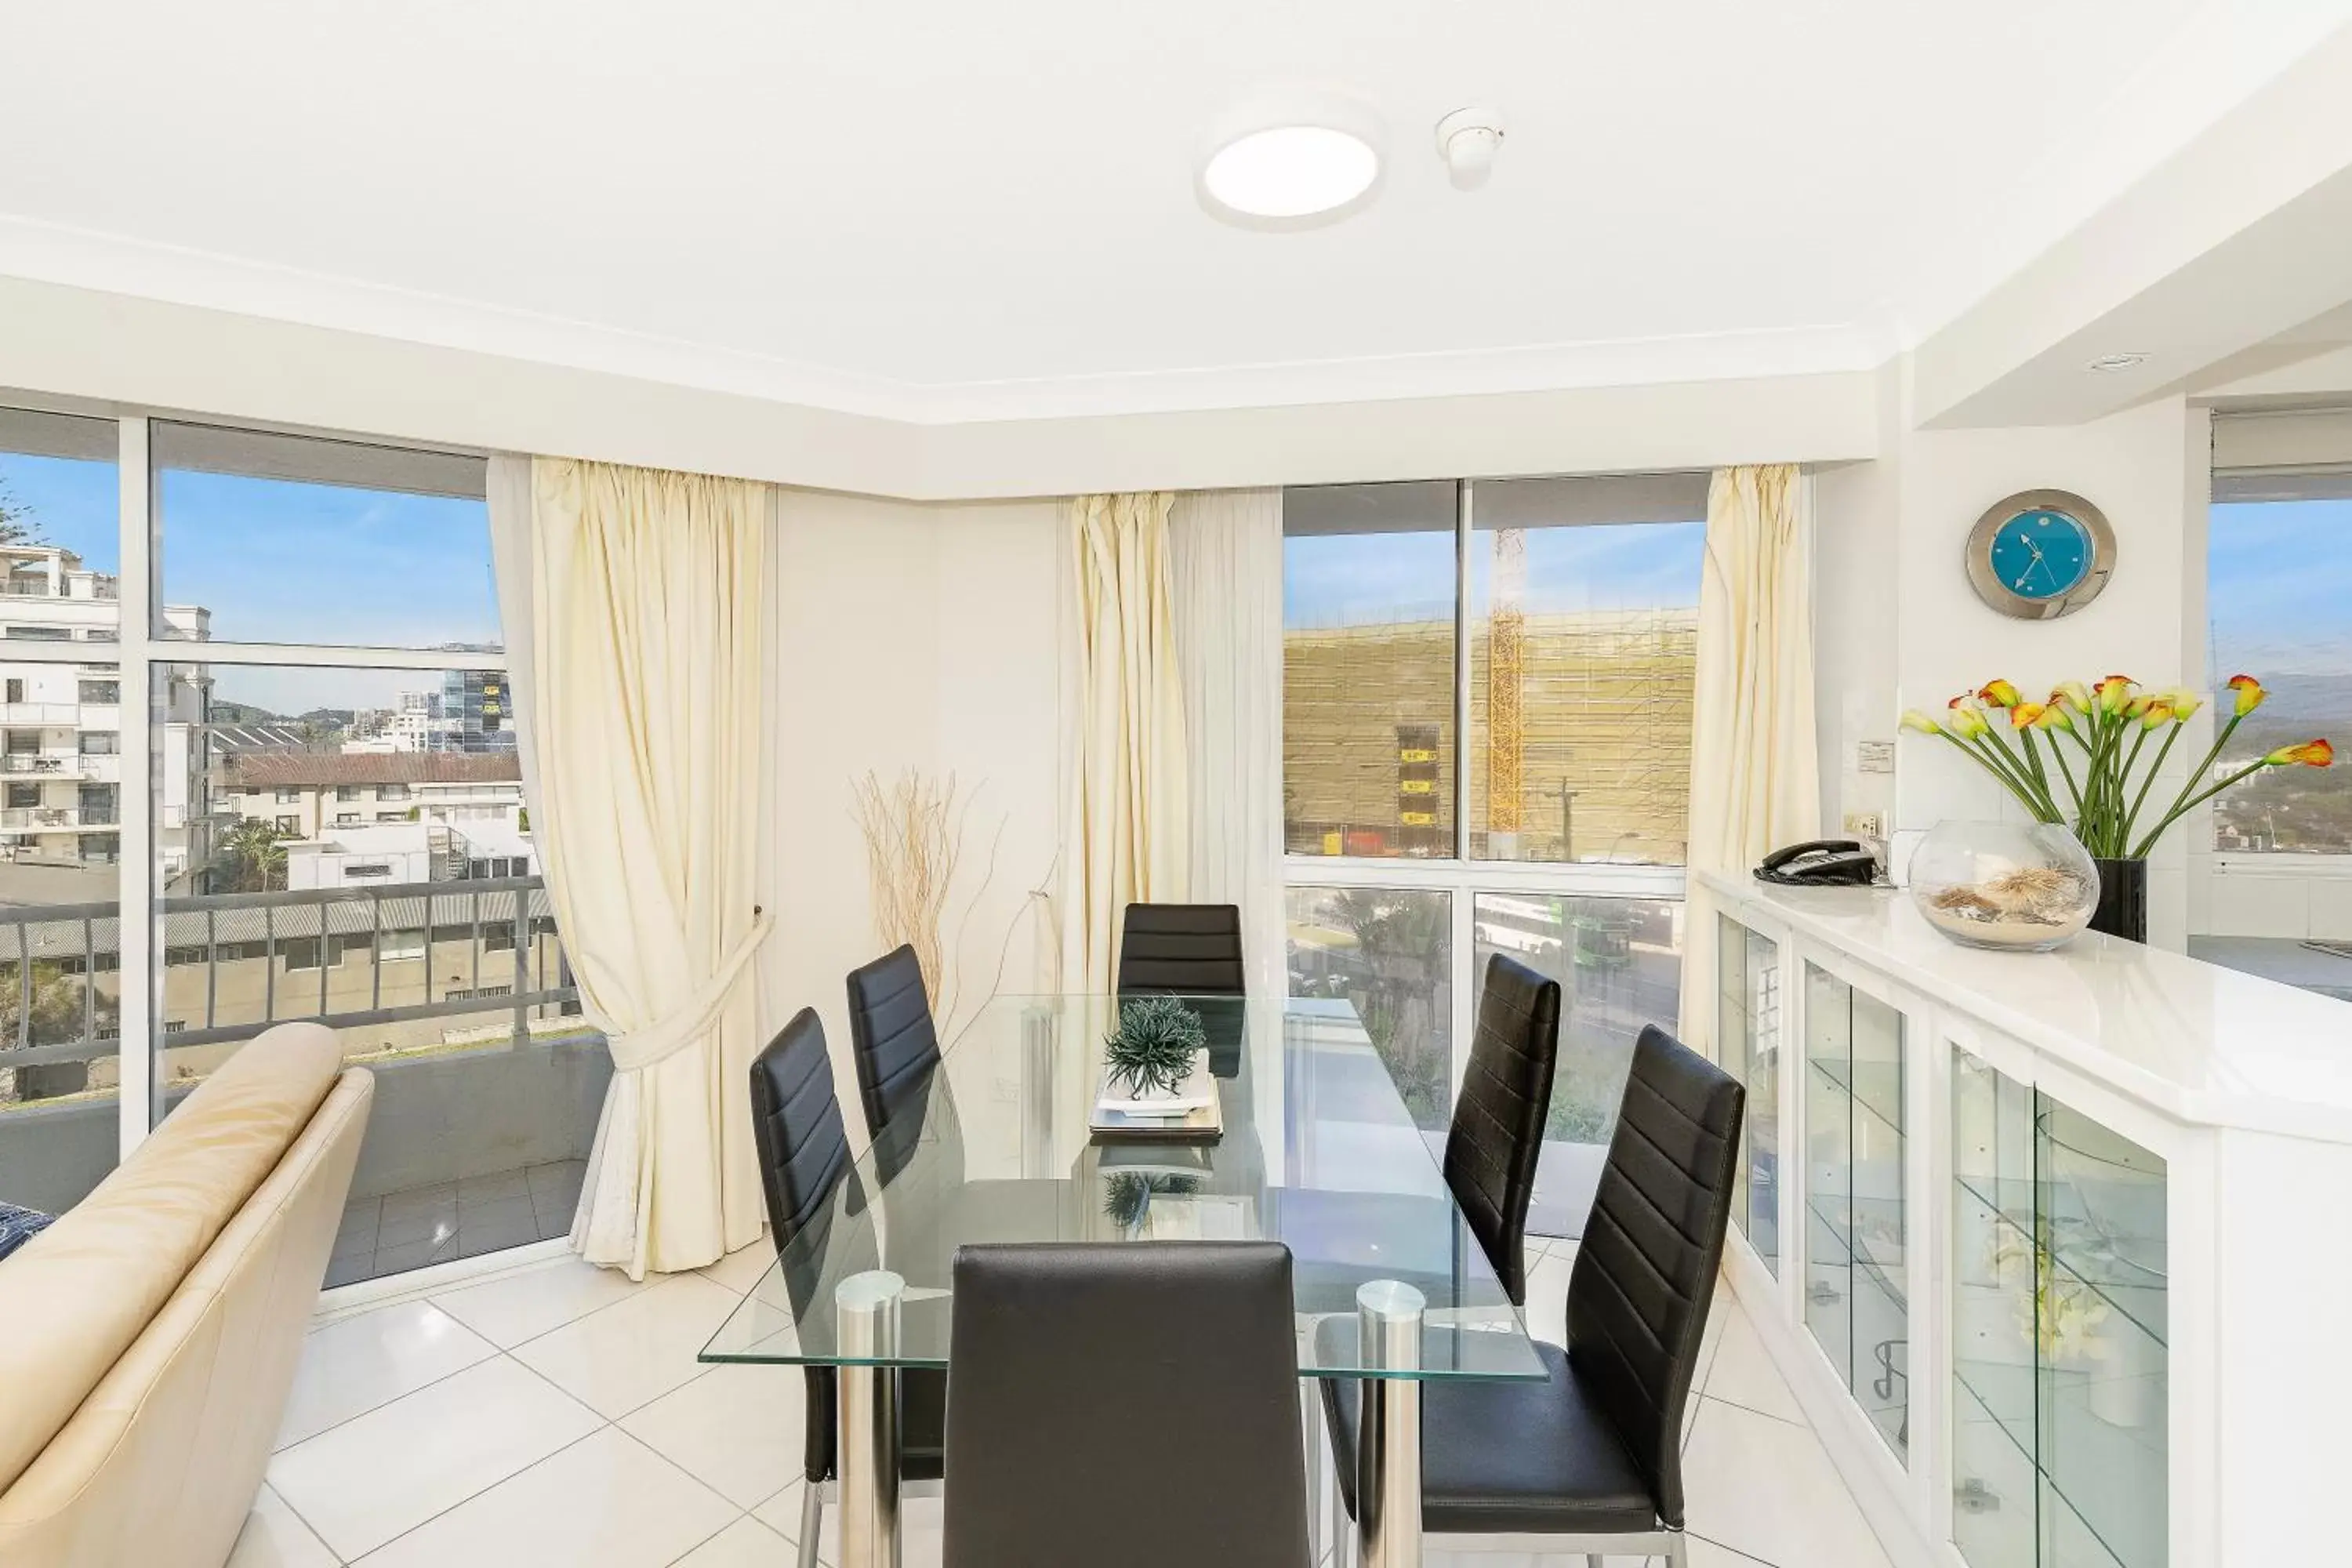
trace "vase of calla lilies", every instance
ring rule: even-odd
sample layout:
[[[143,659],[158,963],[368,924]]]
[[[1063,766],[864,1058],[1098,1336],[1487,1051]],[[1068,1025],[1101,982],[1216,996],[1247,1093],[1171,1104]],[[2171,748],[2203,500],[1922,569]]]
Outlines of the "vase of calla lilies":
[[[2288,766],[2327,767],[2334,759],[2329,741],[2316,739],[2280,748],[2214,776],[2216,763],[2240,726],[2270,695],[2255,677],[2241,674],[2228,680],[2231,712],[2209,748],[2168,803],[2150,815],[2158,777],[2203,698],[2182,687],[2147,691],[2126,676],[2110,675],[2091,688],[2079,681],[2061,682],[2043,701],[2030,700],[2004,679],[1953,699],[1942,719],[1916,709],[1904,713],[1905,728],[1944,739],[1994,776],[2038,822],[2069,826],[2097,865],[2103,887],[2091,929],[2145,941],[2145,859],[2161,836],[2184,815],[2258,773]]]

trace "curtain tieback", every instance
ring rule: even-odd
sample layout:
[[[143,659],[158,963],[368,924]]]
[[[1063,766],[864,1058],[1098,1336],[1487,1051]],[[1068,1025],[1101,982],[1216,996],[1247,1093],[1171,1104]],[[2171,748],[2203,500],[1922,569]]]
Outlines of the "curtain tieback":
[[[638,1071],[657,1064],[709,1033],[716,1025],[747,964],[772,928],[772,917],[761,911],[743,938],[729,952],[711,976],[702,983],[681,1007],[641,1028],[624,1032],[607,1028],[607,1041],[616,1072]]]

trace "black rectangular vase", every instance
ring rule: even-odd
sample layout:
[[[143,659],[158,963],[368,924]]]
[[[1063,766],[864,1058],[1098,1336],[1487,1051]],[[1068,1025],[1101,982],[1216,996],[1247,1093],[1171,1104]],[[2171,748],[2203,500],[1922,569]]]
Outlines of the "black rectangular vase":
[[[2147,862],[2141,858],[2095,858],[2100,883],[2099,897],[2088,928],[2116,937],[2144,943],[2147,936]]]

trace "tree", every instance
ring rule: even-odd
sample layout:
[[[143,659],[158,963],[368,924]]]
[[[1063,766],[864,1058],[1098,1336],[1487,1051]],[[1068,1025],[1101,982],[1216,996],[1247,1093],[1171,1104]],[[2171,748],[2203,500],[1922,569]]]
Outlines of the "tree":
[[[30,506],[18,499],[4,483],[0,483],[0,546],[46,543],[40,526]]]
[[[222,833],[213,864],[216,883],[224,891],[265,891],[285,889],[288,862],[284,843],[299,836],[280,829],[276,824],[261,818],[247,817]]]
[[[24,966],[20,961],[0,966],[0,1046],[22,1044],[32,1047],[65,1045],[85,1038],[85,989],[90,1023],[102,1037],[119,1023],[119,1002],[92,985],[93,976],[81,969],[70,973],[56,960],[36,960],[32,965],[32,989],[28,1002],[23,995]],[[48,1063],[15,1068],[14,1096],[25,1101],[80,1092],[89,1087],[89,1068],[87,1060]]]

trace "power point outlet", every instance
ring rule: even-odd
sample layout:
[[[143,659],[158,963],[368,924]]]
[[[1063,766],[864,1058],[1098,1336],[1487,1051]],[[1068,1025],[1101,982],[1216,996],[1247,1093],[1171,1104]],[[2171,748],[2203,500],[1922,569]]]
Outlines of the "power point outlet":
[[[1884,815],[1874,812],[1850,812],[1843,816],[1843,823],[1845,833],[1853,837],[1881,839],[1885,837],[1885,824]]]

